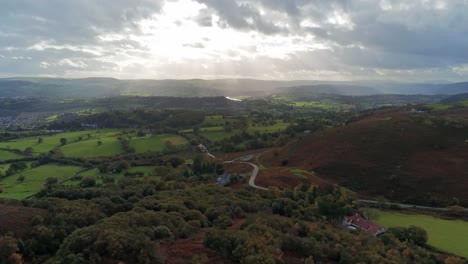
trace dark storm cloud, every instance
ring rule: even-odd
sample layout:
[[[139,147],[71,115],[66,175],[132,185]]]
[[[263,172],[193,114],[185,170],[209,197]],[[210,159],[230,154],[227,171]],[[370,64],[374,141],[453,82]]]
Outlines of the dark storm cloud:
[[[114,0],[110,1],[98,0],[94,1],[90,0],[70,0],[66,1],[60,0],[36,1],[38,0],[16,0],[14,1],[2,1],[0,12],[0,32],[16,36],[16,40],[15,44],[26,44],[33,43],[39,40],[48,39],[54,39],[58,42],[65,42],[69,44],[92,40],[97,33],[117,31],[125,27],[134,27],[134,22],[142,18],[146,18],[159,11],[160,7],[160,1],[142,0]]]
[[[57,65],[64,67],[57,72],[50,71],[51,67],[47,68],[41,67],[41,60],[60,60],[66,58],[72,58],[76,61],[88,60],[96,56],[84,50],[96,50],[96,46],[100,40],[96,38],[99,34],[117,32],[125,28],[136,30],[135,22],[148,17],[158,12],[161,7],[161,1],[147,0],[114,0],[110,1],[98,0],[50,0],[46,1],[28,0],[17,0],[13,1],[1,1],[0,16],[0,53],[6,58],[0,59],[0,73],[13,72],[20,74],[54,73],[58,74],[66,69],[66,65]],[[34,61],[11,61],[11,57],[18,56],[18,54],[28,54]],[[115,42],[106,44],[120,46],[125,44],[137,46],[137,43],[122,39],[119,43]],[[95,60],[86,65],[93,69],[98,68],[100,63]],[[102,48],[102,54],[106,52],[106,48]],[[41,48],[41,43],[46,45]]]
[[[315,36],[317,40],[330,44],[333,48],[324,52],[345,64],[369,67],[379,67],[391,69],[397,69],[443,67],[468,63],[468,16],[466,12],[468,8],[468,1],[461,0],[445,1],[359,1],[333,0],[329,1],[283,0],[267,0],[249,1],[250,5],[246,6],[234,1],[200,1],[215,9],[217,14],[221,16],[230,27],[237,28],[260,29],[263,21],[271,21],[267,14],[259,17],[259,8],[286,13],[288,17],[284,22],[291,24],[288,33],[292,35],[309,34]],[[253,24],[246,24],[246,17],[258,16]],[[307,20],[313,22],[314,26],[300,25],[301,21]],[[262,32],[268,34],[276,34],[283,31],[277,30]],[[358,50],[357,46],[364,48]]]
[[[220,25],[226,27],[230,27],[242,30],[255,30],[265,34],[273,34],[283,32],[284,28],[275,25],[266,17],[262,16],[257,6],[250,4],[249,2],[228,0],[198,0],[196,1],[205,4],[213,9],[217,15],[221,18]]]

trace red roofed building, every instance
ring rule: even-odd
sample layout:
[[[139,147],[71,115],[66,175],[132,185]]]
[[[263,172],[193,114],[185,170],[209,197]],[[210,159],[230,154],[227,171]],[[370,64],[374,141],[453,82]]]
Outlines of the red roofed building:
[[[349,228],[350,229],[360,229],[367,233],[377,236],[385,232],[385,228],[382,227],[369,220],[368,220],[361,216],[357,214],[356,214],[352,216],[346,216],[343,220],[343,225]]]

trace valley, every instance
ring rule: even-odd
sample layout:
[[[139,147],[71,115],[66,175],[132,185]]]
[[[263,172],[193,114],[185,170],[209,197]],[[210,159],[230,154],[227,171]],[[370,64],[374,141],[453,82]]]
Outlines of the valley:
[[[387,209],[378,212],[377,223],[392,228],[396,222],[391,216],[396,209],[426,217],[425,214],[462,219],[453,223],[466,228],[466,210],[456,208],[467,205],[466,188],[466,166],[468,123],[468,112],[463,101],[454,101],[447,96],[348,96],[315,94],[279,94],[270,97],[252,98],[235,101],[220,97],[201,98],[153,97],[114,97],[95,99],[68,98],[51,108],[44,98],[24,98],[0,100],[0,108],[8,109],[12,115],[24,116],[27,110],[16,106],[29,103],[37,114],[49,117],[35,125],[19,124],[5,127],[0,136],[0,202],[19,217],[24,208],[42,210],[40,226],[56,234],[67,227],[55,224],[56,218],[72,224],[77,233],[69,233],[66,238],[47,238],[52,243],[61,243],[60,247],[50,244],[43,250],[31,239],[27,246],[34,252],[57,252],[56,259],[78,258],[85,247],[75,251],[81,233],[96,232],[103,236],[118,226],[122,233],[105,239],[123,239],[121,243],[131,241],[141,249],[141,241],[157,247],[157,255],[146,255],[147,260],[169,263],[174,259],[167,255],[177,247],[204,252],[196,257],[204,261],[226,259],[236,262],[240,258],[220,243],[222,236],[247,246],[257,225],[267,228],[270,235],[286,244],[280,246],[283,256],[268,250],[270,256],[287,262],[313,255],[315,259],[332,260],[338,258],[307,251],[313,248],[289,248],[290,235],[277,233],[272,230],[274,220],[290,226],[305,225],[310,235],[318,224],[331,232],[338,232],[344,242],[361,233],[352,234],[336,225],[342,216],[357,212],[365,215],[368,207],[380,207],[383,198]],[[437,228],[430,225],[420,225],[428,234],[428,246],[410,245],[421,257],[431,250],[437,254],[454,254],[465,258],[463,249],[447,247]],[[136,260],[134,253],[117,254],[106,250],[84,258],[102,261],[102,258]],[[21,237],[35,237],[36,227],[25,223],[33,218],[26,218],[21,222],[28,235],[16,234]],[[138,229],[134,234],[123,226],[142,213]],[[141,223],[153,223],[155,233],[148,238]],[[178,261],[187,261],[191,254],[181,253]],[[393,247],[379,238],[374,242],[386,247]],[[86,250],[96,252],[97,239]],[[209,209],[221,202],[223,210]],[[6,220],[2,220],[14,230],[20,229]],[[326,250],[327,242],[320,240],[321,250]],[[451,239],[464,241],[453,234]],[[414,224],[410,219],[405,226]],[[444,208],[438,211],[431,207]]]

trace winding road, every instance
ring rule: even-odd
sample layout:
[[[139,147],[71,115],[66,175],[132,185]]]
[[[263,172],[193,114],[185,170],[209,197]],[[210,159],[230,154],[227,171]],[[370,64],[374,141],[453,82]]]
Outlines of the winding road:
[[[262,190],[268,190],[268,188],[262,187],[255,184],[255,180],[257,175],[259,171],[259,167],[255,164],[248,162],[242,162],[234,160],[230,160],[232,161],[226,161],[223,163],[235,163],[244,164],[248,164],[254,168],[252,172],[251,176],[249,180],[249,185],[254,188]]]
[[[268,190],[268,188],[262,187],[255,184],[255,180],[257,175],[259,171],[259,167],[255,164],[250,162],[244,161],[238,161],[244,159],[248,156],[244,156],[228,161],[224,161],[224,163],[233,163],[248,164],[254,168],[252,172],[252,174],[249,180],[249,185],[254,188],[262,190]],[[437,207],[423,206],[411,204],[396,203],[390,202],[386,202],[387,205],[392,205],[397,206],[403,209],[418,209],[434,211],[446,211],[451,210],[447,208]],[[379,202],[375,200],[359,199],[358,202],[365,204],[378,204]],[[212,157],[215,158],[212,154],[208,153],[207,154]],[[467,212],[468,212],[468,208],[463,209]]]

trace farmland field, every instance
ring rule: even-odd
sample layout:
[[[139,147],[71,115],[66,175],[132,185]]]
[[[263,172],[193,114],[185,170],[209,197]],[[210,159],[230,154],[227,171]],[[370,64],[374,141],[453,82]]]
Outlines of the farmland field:
[[[158,135],[154,136],[134,138],[130,140],[130,145],[135,148],[136,153],[153,152],[160,152],[166,150],[166,142],[170,142],[173,146],[177,146],[181,145],[188,144],[188,141],[184,138],[180,136],[174,135]]]
[[[31,137],[10,141],[0,142],[0,148],[14,149],[23,150],[28,147],[33,147],[33,152],[37,154],[47,152],[52,149],[56,147],[60,146],[60,138],[66,138],[69,144],[76,142],[78,142],[80,138],[84,140],[88,139],[95,139],[99,137],[108,137],[117,135],[118,131],[114,130],[87,130],[89,131],[68,132],[51,135],[45,135],[40,137],[43,139],[42,143],[38,143],[38,137]]]
[[[211,141],[220,141],[226,138],[233,136],[233,135],[241,133],[241,129],[234,129],[228,132],[224,130],[224,127],[220,126],[213,126],[209,127],[201,127],[199,130],[199,134]],[[285,130],[289,124],[284,122],[280,120],[276,120],[275,124],[267,125],[263,125],[253,126],[252,121],[250,121],[249,127],[245,130],[249,133],[261,132],[277,132]],[[186,131],[180,131],[183,132],[188,132]]]
[[[109,174],[107,173],[102,173],[96,168],[92,169],[84,172],[80,174],[82,177],[91,177],[95,179],[97,183],[102,183],[102,179],[105,177],[111,177],[116,181],[121,178],[124,177],[125,172]],[[136,167],[132,167],[128,169],[128,172],[133,173],[138,172],[142,172],[146,177],[146,175],[150,175],[154,176],[155,180],[160,178],[152,174],[154,174],[154,166],[138,166]],[[78,181],[71,180],[64,183],[64,185],[77,185],[81,182],[78,179]]]
[[[250,126],[247,131],[252,133],[257,131],[260,132],[276,132],[284,130],[288,127],[289,124],[279,120],[278,120],[274,123],[276,124],[261,126]]]
[[[408,214],[384,211],[378,211],[378,217],[376,222],[385,227],[405,226],[406,227],[411,225],[418,226],[425,229],[428,234],[428,244],[441,250],[459,255],[464,257],[468,257],[468,223],[460,220],[445,220],[426,215]]]
[[[434,110],[445,110],[453,107],[455,105],[451,104],[434,103],[432,104],[425,105],[428,107]],[[467,107],[468,105],[468,101],[462,101],[457,103],[458,105]]]
[[[31,169],[25,170],[19,173],[14,174],[1,180],[0,181],[0,186],[3,191],[0,195],[0,198],[22,199],[35,194],[42,189],[46,179],[50,177],[56,177],[59,181],[73,176],[83,168],[75,166],[65,166],[48,164]],[[23,182],[19,182],[18,177],[22,174],[25,178]]]
[[[0,151],[0,161],[12,159],[22,158],[23,156],[17,154],[12,152],[1,150]]]
[[[111,156],[122,153],[123,151],[120,143],[117,139],[117,137],[105,137],[100,139],[102,143],[101,145],[97,145],[98,139],[91,139],[65,145],[61,149],[63,153],[66,157],[96,157]]]

